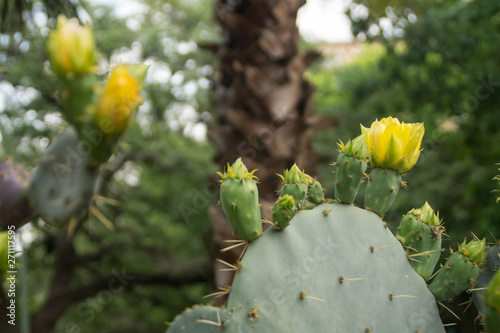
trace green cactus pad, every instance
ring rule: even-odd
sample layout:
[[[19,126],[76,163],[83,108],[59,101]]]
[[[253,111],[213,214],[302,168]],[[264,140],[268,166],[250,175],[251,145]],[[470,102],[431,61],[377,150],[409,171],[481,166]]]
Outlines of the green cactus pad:
[[[226,309],[209,306],[196,306],[186,310],[181,314],[177,316],[168,329],[166,333],[220,333],[222,329],[223,321],[226,317]]]
[[[38,167],[35,171],[31,183],[31,188],[28,194],[30,201],[42,218],[47,221],[62,224],[66,223],[70,218],[83,211],[89,204],[97,177],[97,170],[89,166],[86,152],[92,147],[87,146],[85,141],[80,140],[73,129],[68,129],[52,142],[41,159]]]
[[[480,270],[478,265],[459,252],[454,252],[447,260],[445,264],[433,280],[429,287],[429,288],[434,294],[437,299],[443,301],[447,300],[457,295],[473,285],[473,283],[477,280]]]
[[[397,172],[389,169],[373,168],[369,176],[365,196],[364,205],[366,209],[376,212],[382,215],[386,213],[392,204],[398,193],[401,185],[401,175]]]
[[[442,227],[437,227],[424,224],[426,225],[421,225],[422,230],[418,233],[413,241],[408,244],[408,252],[411,258],[410,262],[415,271],[419,274],[427,281],[433,274],[436,265],[441,255],[442,233]]]
[[[269,228],[262,237],[250,244],[242,261],[242,269],[236,274],[228,300],[228,316],[224,333],[292,333],[315,332],[376,332],[393,333],[410,332],[443,333],[444,329],[440,320],[433,295],[429,292],[423,279],[412,269],[400,244],[377,215],[353,206],[334,204],[321,204],[310,210],[304,210],[297,213],[288,227],[283,232]]]
[[[486,317],[485,322],[485,333],[496,333],[500,332],[500,273],[497,271],[490,282],[485,291],[485,298],[487,306],[485,313]]]
[[[273,207],[272,212],[272,216],[273,222],[276,228],[280,229],[284,229],[288,226],[291,219],[296,215],[297,209],[295,206],[295,202],[293,197],[287,194],[284,196],[279,198]]]
[[[346,203],[353,203],[357,195],[360,186],[362,182],[362,178],[367,167],[367,163],[365,160],[361,160],[355,157],[350,157],[343,153],[340,153],[337,158],[335,175],[336,173],[335,194],[335,198],[341,202]]]
[[[488,286],[493,277],[498,270],[500,266],[500,245],[496,245],[491,247],[486,250],[487,257],[485,265],[482,267],[481,271],[477,280],[477,285],[475,289],[472,293],[473,299],[476,306],[480,312],[485,313],[486,309],[485,296],[484,288]]]
[[[261,212],[259,205],[259,198],[257,186],[254,181],[243,179],[239,180],[235,178],[222,179],[220,193],[221,203],[225,214],[236,235],[242,239],[250,241],[262,236]]]
[[[325,201],[325,196],[323,188],[319,181],[315,180],[315,181],[308,185],[307,194],[307,200],[312,203],[315,204],[319,204]]]
[[[63,107],[63,113],[67,121],[77,129],[77,131],[81,133],[84,123],[88,121],[89,113],[87,110],[88,106],[94,102],[95,94],[95,87],[97,83],[97,75],[93,74],[72,77],[71,78],[67,78],[63,81],[64,85],[60,93],[61,99],[61,103]]]
[[[422,225],[422,221],[419,217],[421,212],[417,209],[413,209],[404,215],[397,230],[396,237],[402,244],[404,246],[409,245],[421,231],[423,227]]]

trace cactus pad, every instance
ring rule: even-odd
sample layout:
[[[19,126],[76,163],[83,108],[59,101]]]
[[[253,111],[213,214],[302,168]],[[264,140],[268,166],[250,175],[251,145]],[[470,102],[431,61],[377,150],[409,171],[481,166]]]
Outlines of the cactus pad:
[[[335,194],[336,199],[345,203],[353,203],[356,197],[361,184],[364,173],[367,167],[367,162],[364,160],[360,160],[355,157],[350,157],[343,153],[340,153],[337,158],[335,175],[336,173]]]
[[[89,166],[86,152],[90,147],[85,146],[85,142],[80,140],[74,130],[68,129],[51,143],[41,160],[38,167],[34,173],[29,194],[30,200],[42,218],[49,222],[54,222],[60,224],[66,223],[72,217],[87,207],[91,198],[95,182],[97,178],[97,173],[95,169]]]
[[[314,204],[319,204],[325,201],[325,195],[324,190],[322,186],[319,181],[315,180],[310,184],[308,185],[307,196],[307,200]]]
[[[455,252],[449,257],[444,265],[428,287],[434,294],[437,299],[443,301],[447,300],[457,295],[466,289],[471,287],[478,276],[480,270],[478,265],[474,262],[469,260],[466,256],[459,252]]]
[[[262,237],[250,244],[242,261],[242,269],[236,274],[228,300],[228,318],[223,332],[233,333],[248,332],[270,333],[319,332],[377,332],[394,333],[422,331],[427,333],[444,332],[433,297],[422,278],[414,272],[409,263],[402,247],[376,214],[351,206],[335,204],[322,204],[311,210],[305,210],[297,213],[288,227],[283,232],[269,228]]]
[[[374,168],[370,174],[365,194],[364,205],[366,209],[376,212],[382,215],[386,213],[392,204],[398,193],[401,185],[401,175],[396,171],[388,169]]]

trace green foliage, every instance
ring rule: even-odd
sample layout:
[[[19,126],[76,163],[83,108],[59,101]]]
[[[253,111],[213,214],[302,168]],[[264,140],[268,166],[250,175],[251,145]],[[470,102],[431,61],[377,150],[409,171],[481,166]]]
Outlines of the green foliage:
[[[404,122],[424,121],[426,130],[422,145],[423,150],[416,168],[410,171],[408,185],[412,192],[401,191],[400,198],[387,216],[387,221],[398,220],[397,216],[426,201],[432,202],[447,220],[447,230],[451,237],[462,238],[472,229],[479,238],[488,235],[490,230],[495,236],[500,233],[499,225],[491,222],[497,220],[498,210],[494,198],[490,193],[495,187],[491,180],[496,174],[494,165],[500,158],[500,146],[490,144],[500,140],[500,129],[498,119],[499,96],[496,92],[500,81],[500,66],[497,60],[500,31],[496,23],[500,5],[497,1],[488,0],[479,2],[443,2],[413,1],[409,3],[390,3],[394,11],[405,15],[416,14],[417,20],[412,23],[408,21],[400,38],[387,38],[380,36],[385,45],[373,44],[367,46],[361,56],[342,67],[326,69],[319,66],[310,73],[311,80],[319,87],[316,96],[316,109],[321,113],[337,115],[342,121],[342,126],[317,136],[314,145],[316,150],[326,156],[333,155],[333,148],[330,143],[338,138],[346,140],[358,131],[358,123],[369,123],[374,117],[395,116]],[[325,164],[322,168],[324,183],[334,184]],[[377,14],[376,9],[370,6],[385,1],[358,1]],[[384,10],[377,16],[368,16],[370,20],[388,15]],[[364,199],[361,192],[358,203]]]

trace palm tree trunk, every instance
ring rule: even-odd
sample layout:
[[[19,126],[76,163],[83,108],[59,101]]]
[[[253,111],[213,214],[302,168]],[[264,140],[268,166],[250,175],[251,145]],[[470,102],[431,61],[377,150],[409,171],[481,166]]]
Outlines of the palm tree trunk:
[[[336,119],[313,115],[312,98],[314,89],[303,77],[304,72],[313,61],[320,56],[315,52],[298,52],[299,34],[296,22],[298,9],[305,4],[305,0],[217,0],[215,11],[222,30],[223,42],[214,49],[220,62],[214,85],[214,101],[217,111],[217,123],[209,129],[209,135],[217,147],[216,161],[222,169],[229,162],[241,157],[249,169],[258,169],[259,189],[264,216],[269,218],[270,212],[269,208],[276,199],[276,192],[280,186],[276,175],[296,162],[299,167],[313,174],[318,157],[311,148],[311,139],[317,131],[336,124]],[[210,211],[213,222],[216,242],[223,246],[222,239],[229,237],[228,226],[220,209],[212,207]],[[232,276],[216,273],[216,281],[218,285],[230,284]],[[229,262],[234,261],[239,254],[235,251],[222,257]]]

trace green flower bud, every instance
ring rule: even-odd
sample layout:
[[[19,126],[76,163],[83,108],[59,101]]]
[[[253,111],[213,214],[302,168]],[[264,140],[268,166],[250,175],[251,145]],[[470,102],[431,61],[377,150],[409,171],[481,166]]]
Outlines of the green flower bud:
[[[247,168],[242,161],[240,157],[230,166],[228,163],[227,171],[223,174],[219,172],[217,173],[221,178],[222,179],[231,178],[253,180],[257,178],[257,177],[252,174],[258,170],[256,169],[252,171],[250,172],[249,173]]]
[[[57,23],[57,29],[51,32],[48,40],[47,47],[51,64],[56,73],[64,77],[69,74],[83,75],[91,72],[95,62],[94,38],[90,26],[80,26],[77,20],[73,19],[68,20],[64,15],[59,15]]]
[[[365,135],[366,134],[362,134],[353,140],[349,140],[345,146],[341,140],[338,144],[337,143],[339,152],[343,152],[347,156],[356,158],[360,160],[364,160],[364,159],[368,158],[369,154],[368,148],[366,144]]]
[[[291,208],[295,206],[295,201],[293,197],[293,196],[286,194],[284,196],[279,198],[277,202],[283,209],[287,209]]]
[[[460,245],[458,251],[464,255],[468,257],[469,260],[474,262],[479,265],[482,265],[486,260],[486,253],[485,251],[486,247],[486,243],[485,239],[478,241],[471,241],[468,243],[466,243],[466,240]]]
[[[425,202],[425,204],[419,209],[420,213],[421,213],[420,218],[424,223],[429,225],[438,227],[440,224],[439,213],[435,214],[433,209],[432,208],[428,203],[429,202]]]
[[[284,185],[289,184],[310,183],[309,178],[313,179],[312,178],[304,173],[298,168],[296,164],[294,164],[289,170],[285,170],[283,176],[277,175],[281,178]]]

